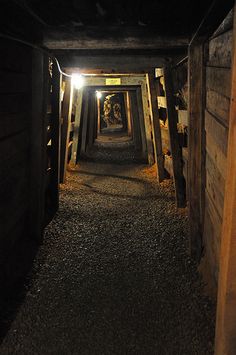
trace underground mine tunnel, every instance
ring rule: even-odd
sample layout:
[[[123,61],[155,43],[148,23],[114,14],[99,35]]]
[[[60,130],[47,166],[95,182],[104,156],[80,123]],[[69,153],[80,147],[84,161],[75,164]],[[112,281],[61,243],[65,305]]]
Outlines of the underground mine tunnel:
[[[156,1],[58,0],[2,0],[0,14],[0,163],[0,335],[1,339],[0,354],[62,354],[209,355],[236,355],[236,227],[234,215],[236,204],[236,83],[236,18],[234,1],[209,0],[189,2],[185,0]]]

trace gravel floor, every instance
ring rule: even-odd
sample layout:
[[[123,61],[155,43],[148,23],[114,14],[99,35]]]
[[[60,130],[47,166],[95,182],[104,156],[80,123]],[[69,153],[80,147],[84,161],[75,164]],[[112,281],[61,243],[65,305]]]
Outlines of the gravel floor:
[[[201,283],[196,266],[187,254],[187,219],[184,211],[175,210],[173,187],[170,180],[158,187],[152,169],[136,165],[118,165],[82,163],[80,173],[70,172],[67,184],[62,188],[60,210],[56,217],[46,230],[44,243],[40,248],[34,263],[30,282],[26,287],[26,295],[7,334],[0,347],[0,354],[44,354],[113,355],[119,354],[152,355],[190,355],[194,354],[205,355],[212,354],[212,346],[214,334],[214,307],[203,293]]]

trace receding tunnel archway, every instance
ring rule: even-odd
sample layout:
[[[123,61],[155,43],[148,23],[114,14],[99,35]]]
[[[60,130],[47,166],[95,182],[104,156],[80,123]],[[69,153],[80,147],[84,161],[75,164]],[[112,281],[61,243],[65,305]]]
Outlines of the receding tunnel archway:
[[[152,129],[150,120],[151,112],[148,97],[146,75],[139,76],[135,75],[123,76],[119,79],[119,85],[106,85],[107,80],[105,75],[93,76],[86,75],[84,87],[79,91],[80,99],[80,103],[76,102],[78,94],[74,98],[74,103],[80,113],[77,121],[75,118],[75,124],[78,129],[78,136],[73,138],[73,151],[71,155],[73,159],[76,154],[76,162],[80,159],[104,160],[109,159],[113,161],[147,162],[151,163],[153,160]],[[118,79],[108,79],[113,81]]]

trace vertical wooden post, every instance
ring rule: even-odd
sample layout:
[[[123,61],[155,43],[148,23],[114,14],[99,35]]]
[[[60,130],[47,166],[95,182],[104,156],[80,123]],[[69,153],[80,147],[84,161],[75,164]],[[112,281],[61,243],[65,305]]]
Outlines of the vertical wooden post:
[[[169,132],[170,144],[172,157],[173,167],[173,172],[175,188],[176,196],[176,201],[177,207],[181,208],[186,206],[186,200],[185,181],[183,175],[183,170],[182,155],[181,148],[179,144],[177,127],[178,119],[178,114],[175,108],[174,93],[173,86],[171,68],[167,66],[164,70],[164,75],[166,95],[167,107],[168,120]]]
[[[131,114],[131,104],[130,93],[131,92],[127,91],[126,98],[127,115],[127,128],[128,136],[132,136],[132,131]]]
[[[85,154],[87,146],[88,120],[89,101],[89,89],[88,87],[84,89],[83,106],[83,110],[82,115],[83,113],[82,120],[82,131],[81,144],[81,148],[80,152],[82,157]]]
[[[136,150],[141,150],[142,146],[141,138],[141,134],[139,118],[137,99],[136,91],[132,90],[131,89],[129,93],[130,103],[130,109],[132,117],[133,134],[133,138]]]
[[[88,115],[89,113],[88,131],[88,147],[91,148],[94,142],[94,141],[96,122],[97,117],[96,116],[96,100],[97,102],[96,94],[94,90],[92,90],[90,91],[89,100],[89,110]]]
[[[160,128],[159,115],[157,99],[157,95],[155,83],[155,77],[153,73],[149,73],[148,75],[150,92],[151,105],[152,111],[153,135],[154,151],[157,168],[157,174],[159,182],[163,181],[165,176],[164,171],[164,159],[162,149],[161,130]]]
[[[147,158],[146,157],[148,154],[148,149],[147,142],[145,125],[144,118],[143,102],[142,97],[142,90],[140,87],[136,89],[137,103],[139,118],[140,125],[142,144],[142,152],[143,158]]]
[[[78,89],[78,94],[76,106],[75,119],[74,133],[72,150],[72,154],[71,163],[75,165],[76,165],[78,158],[77,156],[78,152],[78,147],[79,137],[80,127],[81,117],[82,107],[83,91],[81,88],[79,91]]]
[[[52,160],[51,164],[52,166],[52,182],[51,186],[52,190],[53,206],[56,213],[59,206],[59,185],[60,149],[61,127],[60,123],[61,115],[61,82],[62,78],[55,61],[53,62],[52,83],[52,121],[51,125],[52,133]]]
[[[41,240],[42,238],[44,224],[45,206],[45,185],[46,163],[46,119],[48,92],[48,57],[39,50],[33,48],[32,53],[32,103],[31,128],[30,137],[31,141],[30,160],[30,184],[29,188],[30,192],[30,224],[29,222],[30,235],[36,239]]]
[[[72,103],[73,93],[73,89],[72,87],[70,78],[67,78],[66,81],[65,91],[64,95],[62,111],[62,118],[63,120],[61,130],[61,142],[60,163],[60,183],[65,183],[66,175],[66,171],[68,155],[68,147],[70,130],[71,116]]]
[[[98,128],[97,133],[100,134],[101,132],[101,99],[99,98],[97,98],[97,102],[98,114],[98,119],[97,117],[98,121]]]
[[[189,207],[189,218],[191,242],[191,252],[193,256],[200,260],[202,249],[202,239],[204,220],[204,210],[205,182],[204,184],[205,178],[204,166],[205,160],[205,135],[204,120],[205,98],[205,77],[204,54],[204,46],[199,39],[199,42],[193,42],[189,48],[189,65],[188,69],[189,87],[189,111],[188,134],[188,154],[189,158],[188,163],[188,185]]]
[[[227,165],[227,172],[225,190],[224,209],[222,233],[221,244],[221,248],[220,269],[218,287],[217,317],[216,322],[215,355],[232,355],[236,354],[236,220],[235,216],[236,206],[236,4],[234,10],[234,23],[233,36],[234,46],[232,68],[232,86],[230,111],[228,144]]]

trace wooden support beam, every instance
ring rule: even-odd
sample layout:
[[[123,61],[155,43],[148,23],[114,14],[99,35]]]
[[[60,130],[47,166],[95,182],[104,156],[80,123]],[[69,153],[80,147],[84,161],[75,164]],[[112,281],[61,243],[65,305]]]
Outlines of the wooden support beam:
[[[142,90],[141,88],[137,88],[136,93],[137,99],[137,103],[139,118],[141,134],[142,146],[142,152],[143,158],[147,158],[146,157],[149,153],[147,141],[146,128],[145,130],[144,114],[143,105],[142,94]]]
[[[88,127],[88,147],[91,148],[94,142],[94,138],[96,122],[97,117],[96,116],[96,103],[97,99],[96,98],[96,94],[95,90],[91,90],[90,92],[89,99],[89,109],[88,116],[89,114]]]
[[[51,187],[51,194],[53,201],[54,211],[51,212],[55,213],[59,206],[59,183],[60,161],[60,151],[61,129],[61,85],[62,77],[57,65],[55,61],[53,62],[52,83],[52,120],[51,124],[52,136],[52,144],[51,146],[52,150],[51,159],[52,157],[51,165],[52,171],[52,175],[51,180],[52,178],[50,189]]]
[[[133,74],[146,73],[156,67],[162,67],[167,65],[167,59],[165,55],[156,55],[148,54],[132,55],[130,54],[124,55],[115,54],[113,50],[111,53],[104,54],[104,49],[100,55],[97,51],[90,54],[85,52],[85,50],[80,51],[74,50],[60,50],[54,52],[59,61],[61,66],[65,68],[70,68],[72,73],[73,72],[79,71],[84,74],[113,74],[117,73],[122,74]],[[185,49],[182,54],[172,55],[170,57],[174,57],[176,61],[177,61],[185,55],[187,54]]]
[[[46,121],[48,90],[48,57],[41,51],[33,48],[32,55],[32,89],[31,126],[30,137],[31,141],[30,146],[31,147],[30,154],[30,184],[29,188],[30,202],[30,210],[29,233],[35,239],[40,240],[42,239],[45,214],[45,185],[46,163]]]
[[[215,355],[232,355],[236,354],[236,220],[235,216],[236,206],[236,124],[236,6],[235,4],[234,13],[234,28],[233,32],[234,48],[232,71],[232,84],[231,97],[228,144],[227,165],[227,172],[225,192],[224,207],[223,222],[221,242],[220,272],[219,276],[216,326],[215,349]]]
[[[78,155],[77,157],[78,152],[79,136],[81,120],[82,106],[83,94],[83,90],[81,89],[77,91],[79,92],[78,93],[76,105],[75,119],[74,134],[73,139],[72,154],[71,163],[75,166],[78,160]]]
[[[82,131],[81,142],[81,146],[80,153],[82,157],[85,154],[87,146],[88,120],[89,101],[89,88],[85,88],[84,90],[82,114]]]
[[[176,197],[176,201],[177,207],[181,208],[186,206],[186,197],[185,184],[185,180],[183,176],[183,168],[181,147],[180,147],[179,143],[177,127],[178,119],[178,114],[175,108],[174,92],[173,87],[171,67],[165,67],[164,70],[164,75],[166,95],[167,109],[168,118],[169,134],[171,151],[173,167],[173,172],[175,188]]]
[[[206,147],[205,140],[205,131],[204,122],[205,118],[204,114],[205,104],[205,75],[206,77],[204,62],[204,47],[201,41],[196,40],[189,48],[189,65],[188,69],[189,87],[189,111],[188,134],[188,186],[189,208],[189,217],[191,241],[191,252],[193,256],[200,260],[202,251],[202,238],[204,222],[205,190],[205,151]]]
[[[73,89],[72,87],[70,78],[67,78],[66,81],[65,90],[62,108],[62,121],[63,119],[61,130],[61,142],[60,163],[60,183],[65,183],[66,175],[66,171],[68,155],[69,134],[70,134],[71,113],[72,107]]]
[[[98,110],[97,108],[98,112],[98,120],[97,133],[100,133],[101,131],[101,99],[99,98],[97,98],[97,104]]]
[[[141,137],[141,133],[138,108],[137,100],[137,96],[136,92],[132,91],[128,93],[128,97],[130,100],[129,106],[129,111],[131,114],[132,119],[133,137],[134,142],[136,150],[141,150],[142,146]]]
[[[159,119],[159,115],[157,99],[157,94],[155,82],[155,78],[154,73],[149,73],[148,75],[148,79],[150,92],[150,96],[152,113],[153,135],[154,150],[155,158],[157,169],[157,175],[159,182],[163,181],[165,176],[164,173],[164,159],[162,149],[161,131]]]
[[[131,99],[130,95],[135,91],[133,91],[130,90],[126,92],[125,99],[125,106],[127,121],[127,128],[128,136],[132,137],[132,130],[131,113]]]
[[[106,28],[103,36],[97,36],[98,31],[101,31],[101,28],[92,27],[88,27],[84,30],[79,29],[78,33],[64,30],[58,31],[53,30],[51,31],[47,31],[43,45],[50,49],[63,49],[70,50],[74,49],[87,50],[108,50],[106,49],[115,50],[122,50],[127,49],[140,50],[144,50],[148,49],[155,50],[159,49],[168,51],[172,49],[186,48],[189,42],[188,37],[176,37],[152,35],[150,32],[146,34],[144,28],[136,30],[132,28],[121,29],[116,26],[110,26]],[[106,36],[108,32],[110,36]]]

